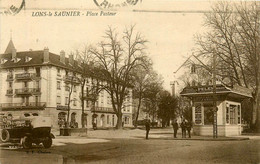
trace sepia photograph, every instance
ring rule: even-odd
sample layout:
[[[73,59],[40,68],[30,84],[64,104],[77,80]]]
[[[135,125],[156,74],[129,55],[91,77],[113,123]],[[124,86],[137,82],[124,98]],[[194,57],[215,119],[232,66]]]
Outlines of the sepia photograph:
[[[76,0],[0,0],[0,164],[82,164],[86,163],[101,164],[209,164],[213,163],[260,164],[260,1],[256,0]]]

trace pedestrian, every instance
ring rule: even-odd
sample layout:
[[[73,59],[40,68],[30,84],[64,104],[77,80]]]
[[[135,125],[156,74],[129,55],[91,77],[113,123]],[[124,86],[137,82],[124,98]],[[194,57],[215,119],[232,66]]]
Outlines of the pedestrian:
[[[181,124],[182,134],[182,138],[186,138],[186,124],[184,118]]]
[[[145,123],[146,131],[146,139],[148,139],[148,137],[150,129],[150,120],[148,118]]]
[[[174,138],[177,138],[177,134],[178,126],[177,120],[174,120],[172,124],[174,132]]]
[[[189,138],[191,138],[191,133],[190,133],[192,126],[191,120],[190,122],[189,120],[186,124],[186,126]]]

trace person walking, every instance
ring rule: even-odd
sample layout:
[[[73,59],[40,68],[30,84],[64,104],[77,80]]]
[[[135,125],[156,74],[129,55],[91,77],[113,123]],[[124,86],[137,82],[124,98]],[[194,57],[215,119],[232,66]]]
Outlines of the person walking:
[[[174,132],[174,138],[177,138],[177,134],[178,126],[177,120],[174,120],[172,124]]]
[[[184,118],[181,124],[182,134],[182,138],[186,138],[186,124]]]
[[[148,118],[145,123],[146,131],[146,139],[148,139],[148,137],[150,129],[150,120]]]
[[[188,121],[186,125],[187,130],[189,138],[191,138],[191,133],[190,133],[192,126],[192,125],[191,121]]]

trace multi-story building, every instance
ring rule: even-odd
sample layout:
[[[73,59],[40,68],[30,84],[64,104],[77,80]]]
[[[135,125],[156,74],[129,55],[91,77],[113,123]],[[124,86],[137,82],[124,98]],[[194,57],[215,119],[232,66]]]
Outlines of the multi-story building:
[[[39,51],[31,51],[17,52],[13,43],[11,39],[4,54],[1,54],[0,63],[0,110],[2,114],[14,117],[15,116],[38,115],[51,116],[52,120],[52,124],[54,128],[58,128],[61,123],[67,119],[69,95],[70,87],[74,87],[70,99],[70,112],[69,121],[78,123],[79,127],[81,127],[81,121],[82,109],[80,96],[81,94],[81,84],[78,78],[71,80],[72,72],[70,65],[75,61],[71,55],[67,58],[64,51],[61,51],[59,55],[49,52],[49,48]],[[104,90],[99,93],[98,99],[94,108],[88,100],[85,100],[84,115],[84,120],[86,127],[92,127],[92,120],[94,117],[98,127],[116,127],[117,117],[113,110],[110,95]],[[122,109],[124,126],[132,126],[132,89],[129,87],[129,94]],[[85,93],[90,88],[96,78],[89,76],[84,91]],[[80,77],[78,72],[74,77]]]

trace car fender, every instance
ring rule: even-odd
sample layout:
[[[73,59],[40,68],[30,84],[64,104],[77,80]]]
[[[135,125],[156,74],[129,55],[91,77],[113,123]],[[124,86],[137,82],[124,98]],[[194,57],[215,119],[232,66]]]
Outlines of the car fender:
[[[54,139],[56,137],[51,133],[50,132],[50,137]]]

